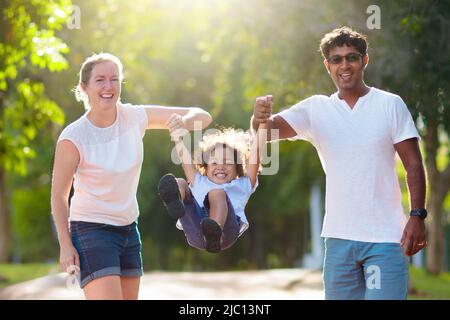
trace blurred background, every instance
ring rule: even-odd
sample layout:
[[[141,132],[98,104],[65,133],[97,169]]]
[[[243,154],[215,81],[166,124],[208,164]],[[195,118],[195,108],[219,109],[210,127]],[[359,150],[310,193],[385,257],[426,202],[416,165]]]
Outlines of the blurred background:
[[[0,0],[0,287],[46,273],[59,263],[59,248],[51,220],[50,205],[50,185],[55,144],[61,130],[84,113],[82,104],[76,102],[72,90],[78,82],[78,72],[85,58],[95,52],[109,52],[119,57],[124,65],[125,79],[122,89],[122,101],[135,104],[152,104],[172,106],[199,106],[209,111],[214,119],[211,127],[230,126],[247,130],[255,98],[260,95],[274,94],[274,113],[314,94],[332,94],[336,89],[324,68],[318,48],[321,37],[336,27],[347,25],[368,36],[370,61],[365,73],[366,84],[401,95],[408,106],[419,128],[428,177],[427,205],[430,217],[427,221],[428,247],[412,260],[412,291],[433,297],[450,299],[450,226],[449,222],[450,198],[449,130],[450,126],[450,1],[400,1],[332,0],[319,2],[310,0],[136,0],[130,1],[108,0],[52,1]],[[140,209],[139,226],[142,238],[144,270],[197,271],[246,270],[281,268],[321,268],[323,250],[319,236],[322,221],[324,198],[324,174],[315,149],[307,142],[280,142],[279,174],[260,177],[260,186],[249,202],[246,211],[251,226],[233,248],[218,255],[207,254],[188,247],[183,234],[168,217],[156,193],[157,181],[167,171],[182,177],[182,169],[170,161],[171,144],[168,131],[148,131],[144,139],[145,154],[138,194]],[[404,169],[399,162],[398,169],[402,187],[405,216],[409,211]]]

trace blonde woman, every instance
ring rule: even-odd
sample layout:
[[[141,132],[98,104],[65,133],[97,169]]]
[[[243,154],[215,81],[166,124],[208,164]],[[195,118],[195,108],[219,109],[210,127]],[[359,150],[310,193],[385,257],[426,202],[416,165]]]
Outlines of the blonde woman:
[[[84,102],[86,113],[63,130],[57,142],[53,172],[51,202],[53,216],[58,233],[60,249],[60,263],[63,270],[80,270],[80,285],[84,291],[86,299],[137,299],[142,272],[141,243],[137,223],[139,211],[136,195],[143,157],[143,148],[142,139],[147,129],[168,129],[166,123],[173,113],[179,113],[186,129],[193,130],[195,121],[200,122],[203,130],[211,121],[211,115],[199,108],[153,106],[124,104],[120,101],[121,85],[123,77],[122,64],[118,58],[108,53],[102,53],[89,56],[82,65],[79,76],[79,83],[75,91],[77,100]],[[69,205],[69,194],[73,181],[74,193]]]

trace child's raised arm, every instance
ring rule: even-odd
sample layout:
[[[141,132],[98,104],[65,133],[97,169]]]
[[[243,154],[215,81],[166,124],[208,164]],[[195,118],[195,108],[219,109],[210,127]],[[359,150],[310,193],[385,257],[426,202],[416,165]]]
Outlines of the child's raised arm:
[[[181,161],[183,170],[187,179],[189,183],[193,184],[195,180],[196,171],[191,154],[184,144],[183,141],[183,136],[187,134],[188,132],[185,126],[185,122],[183,117],[175,113],[170,116],[166,124],[170,132],[171,138],[175,143],[176,150],[179,157]]]
[[[254,132],[254,138],[252,144],[250,148],[250,152],[249,163],[247,169],[247,175],[250,179],[251,185],[253,189],[256,183],[261,161],[267,140],[268,135],[267,128],[267,123],[261,123],[258,128],[258,132]],[[257,99],[257,103],[264,103],[269,105],[272,104],[273,100],[272,96],[265,96]]]

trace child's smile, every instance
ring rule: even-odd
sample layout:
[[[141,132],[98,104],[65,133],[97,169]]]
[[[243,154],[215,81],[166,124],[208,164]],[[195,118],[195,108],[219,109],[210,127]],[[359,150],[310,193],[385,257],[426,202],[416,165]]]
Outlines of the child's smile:
[[[206,176],[213,182],[217,184],[222,184],[227,183],[233,180],[237,177],[237,166],[234,160],[234,151],[228,148],[218,147],[211,152],[211,156],[208,162],[206,169]]]

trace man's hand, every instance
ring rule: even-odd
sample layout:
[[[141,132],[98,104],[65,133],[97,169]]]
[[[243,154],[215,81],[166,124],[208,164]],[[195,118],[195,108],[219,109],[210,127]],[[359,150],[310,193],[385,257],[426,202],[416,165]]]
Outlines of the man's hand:
[[[169,118],[166,124],[166,125],[170,132],[171,138],[174,141],[178,141],[182,139],[184,135],[188,134],[189,131],[186,128],[186,126],[184,118],[180,115],[176,113],[173,113]]]
[[[266,123],[272,114],[272,110],[273,96],[271,95],[265,95],[267,96],[258,97],[255,104],[254,111],[253,116],[254,114],[254,120],[260,124],[265,123]]]
[[[426,246],[425,235],[425,225],[424,220],[419,217],[410,217],[408,222],[405,227],[402,238],[400,244],[403,248],[406,256],[412,256],[418,252]]]

